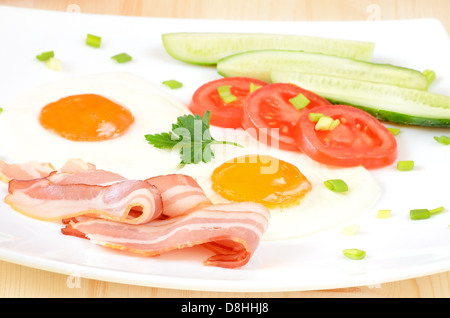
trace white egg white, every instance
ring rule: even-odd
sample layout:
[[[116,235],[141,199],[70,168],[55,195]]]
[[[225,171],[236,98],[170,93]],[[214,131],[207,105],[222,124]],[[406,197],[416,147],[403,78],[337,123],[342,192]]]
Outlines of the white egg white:
[[[288,162],[296,166],[312,185],[311,191],[305,196],[299,204],[283,209],[270,209],[271,217],[268,228],[263,237],[263,241],[270,241],[295,238],[321,231],[336,226],[369,209],[376,203],[380,196],[382,190],[369,171],[362,167],[343,168],[327,166],[314,161],[302,153],[297,152],[274,149],[257,142],[242,130],[211,129],[213,137],[219,140],[226,140],[239,143],[244,146],[243,148],[227,145],[214,145],[215,157],[209,164],[186,165],[181,171],[196,178],[213,202],[228,202],[212,189],[211,174],[213,170],[224,162],[233,158],[249,154],[268,154],[275,158]],[[337,193],[329,190],[323,182],[330,179],[343,179],[350,189],[344,193]],[[277,169],[276,164],[272,168]]]
[[[8,104],[3,106],[4,110],[0,117],[0,146],[15,162],[24,162],[34,160],[51,163],[57,168],[61,166],[70,158],[78,158],[96,165],[100,169],[113,171],[131,179],[144,179],[151,176],[168,173],[174,171],[180,162],[179,154],[155,148],[146,141],[144,135],[169,131],[178,116],[190,113],[183,103],[146,80],[130,73],[115,72],[72,77],[42,85],[22,94]],[[48,131],[41,126],[38,119],[41,109],[47,104],[68,96],[88,93],[102,95],[128,108],[132,113],[135,120],[131,127],[122,136],[109,140],[97,142],[84,142],[70,141]]]

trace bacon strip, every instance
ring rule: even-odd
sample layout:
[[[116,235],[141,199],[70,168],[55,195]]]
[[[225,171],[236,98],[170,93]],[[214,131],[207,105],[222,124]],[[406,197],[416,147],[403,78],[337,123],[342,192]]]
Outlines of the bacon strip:
[[[50,163],[42,163],[35,161],[31,161],[24,163],[19,164],[17,163],[11,164],[0,160],[0,180],[6,183],[13,179],[28,180],[45,177],[47,176],[52,172],[56,170]]]
[[[163,213],[165,216],[172,217],[178,216],[182,214],[189,213],[190,210],[202,205],[210,205],[212,203],[195,179],[189,176],[180,174],[173,174],[169,175],[165,175],[153,177],[145,180],[154,185],[160,190],[164,208]]]
[[[9,182],[8,194],[4,201],[17,211],[34,218],[51,221],[82,215],[87,215],[129,223],[144,223],[159,217],[162,212],[162,202],[160,192],[153,186],[146,181],[132,180],[125,180],[116,174],[100,170],[89,170],[76,173],[53,173],[48,177],[30,180],[13,180]]]
[[[62,229],[63,234],[87,238],[93,243],[103,246],[135,253],[147,256],[156,256],[169,251],[198,245],[203,245],[217,254],[205,260],[204,265],[234,268],[247,264],[259,244],[260,240],[268,225],[269,211],[262,205],[249,202],[220,204],[201,207],[181,216],[162,220],[156,220],[149,223],[136,225],[97,219],[89,219],[77,222],[71,222]]]

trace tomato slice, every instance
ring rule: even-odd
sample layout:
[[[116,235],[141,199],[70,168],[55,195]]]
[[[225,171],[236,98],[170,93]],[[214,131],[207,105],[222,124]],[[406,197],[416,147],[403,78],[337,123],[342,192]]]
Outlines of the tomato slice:
[[[331,105],[331,103],[317,94],[290,83],[275,83],[264,86],[252,93],[247,99],[244,105],[244,112],[242,120],[242,126],[249,133],[262,142],[281,149],[298,151],[295,141],[294,133],[296,124],[302,113],[319,106],[326,105]],[[289,100],[302,93],[310,102],[305,108],[298,110]]]
[[[331,130],[315,130],[316,122],[310,120],[308,116],[309,112],[305,112],[299,119],[295,129],[296,142],[298,146],[303,152],[314,160],[320,163],[344,167],[358,166],[361,165],[369,169],[377,168],[389,165],[395,161],[397,157],[397,145],[396,140],[392,133],[376,118],[364,111],[351,106],[341,105],[316,107],[312,112],[329,116],[334,119],[339,119],[340,123],[337,127]]]
[[[245,77],[226,77],[206,83],[197,89],[193,95],[189,108],[193,113],[203,116],[205,112],[209,110],[211,114],[210,121],[211,125],[228,128],[240,128],[244,102],[250,93],[252,83],[258,86],[262,86],[267,85],[267,83],[259,80]],[[234,102],[225,103],[218,93],[218,87],[230,85],[231,94],[232,94],[238,98]]]

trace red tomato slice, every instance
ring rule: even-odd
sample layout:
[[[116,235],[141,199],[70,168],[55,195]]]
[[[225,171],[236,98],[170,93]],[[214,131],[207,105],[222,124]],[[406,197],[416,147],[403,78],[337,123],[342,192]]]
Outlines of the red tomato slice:
[[[378,120],[366,112],[354,107],[343,105],[333,105],[316,108],[310,112],[323,114],[340,120],[340,124],[332,130],[321,130],[317,131],[315,128],[316,122],[311,121],[308,117],[309,112],[305,112],[299,119],[295,131],[296,141],[298,146],[303,152],[316,161],[325,164],[346,167],[361,165],[369,169],[377,168],[389,165],[395,161],[397,157],[397,145],[396,140],[392,133]]]
[[[242,126],[249,133],[262,142],[281,149],[298,151],[295,141],[294,132],[296,124],[302,113],[316,107],[324,105],[332,105],[327,100],[312,92],[290,83],[275,83],[264,86],[252,93],[247,99],[244,105],[244,112],[242,120]],[[298,110],[289,100],[300,94],[301,92],[310,102],[305,108]]]
[[[267,85],[267,83],[259,80],[245,77],[229,77],[211,81],[199,87],[193,95],[189,108],[193,113],[203,116],[205,112],[209,110],[211,114],[210,123],[212,125],[228,128],[240,128],[243,111],[243,105],[245,100],[250,93],[250,87],[251,83],[258,86],[262,86]],[[230,85],[230,90],[233,95],[237,97],[237,100],[227,103],[223,101],[218,92],[218,87]]]

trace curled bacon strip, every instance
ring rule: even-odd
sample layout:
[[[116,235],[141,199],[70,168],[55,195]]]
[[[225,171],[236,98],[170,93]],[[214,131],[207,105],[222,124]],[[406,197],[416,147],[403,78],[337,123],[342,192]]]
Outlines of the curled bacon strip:
[[[7,163],[3,161],[0,161],[0,180],[6,183],[13,179],[30,180],[45,177],[52,173],[56,169],[49,163],[41,163],[36,161],[32,161],[25,163]]]
[[[153,177],[145,180],[154,185],[160,190],[164,207],[163,215],[170,217],[174,217],[185,213],[189,213],[190,210],[201,205],[208,205],[212,204],[210,200],[195,179],[189,176],[180,174],[173,174],[169,175],[165,175]]]
[[[144,223],[159,217],[162,212],[162,203],[160,192],[152,185],[145,181],[133,180],[125,180],[116,174],[100,170],[88,170],[75,173],[53,173],[48,177],[30,180],[10,180],[8,190],[9,194],[5,198],[5,202],[17,211],[34,218],[50,221],[73,217],[81,215],[87,215],[130,223]],[[109,185],[99,185],[106,183]]]
[[[197,245],[202,245],[216,253],[205,261],[204,265],[218,266],[228,268],[234,268],[246,265],[259,244],[260,240],[268,225],[269,213],[265,207],[259,204],[247,202],[210,205],[195,209],[187,214],[164,220],[156,220],[149,223],[136,225],[97,219],[90,219],[69,223],[62,230],[63,234],[85,237],[95,244],[148,256],[156,256],[169,251]]]

